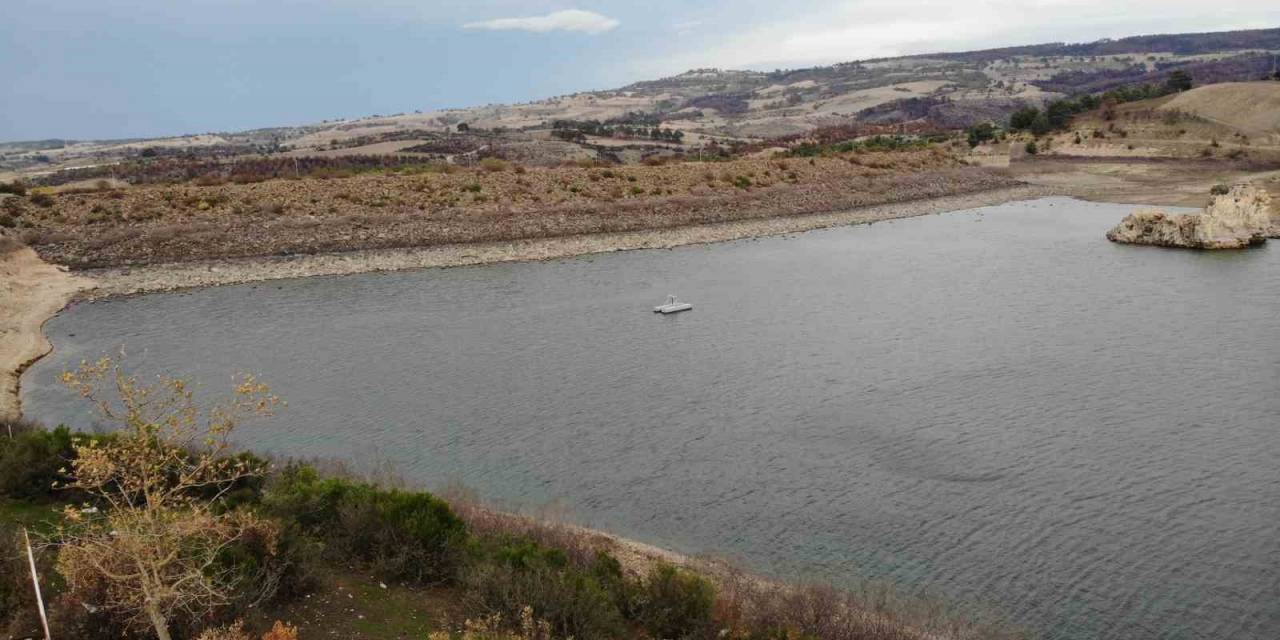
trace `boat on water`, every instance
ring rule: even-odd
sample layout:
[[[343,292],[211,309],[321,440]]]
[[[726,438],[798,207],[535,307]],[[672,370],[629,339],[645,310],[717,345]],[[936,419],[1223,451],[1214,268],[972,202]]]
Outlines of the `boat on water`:
[[[693,304],[678,301],[675,295],[669,295],[665,303],[654,308],[654,313],[669,314],[693,309]]]

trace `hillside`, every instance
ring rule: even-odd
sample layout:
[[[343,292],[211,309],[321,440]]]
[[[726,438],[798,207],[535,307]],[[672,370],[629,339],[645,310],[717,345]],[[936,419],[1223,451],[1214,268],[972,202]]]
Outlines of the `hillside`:
[[[1187,71],[1198,85],[1257,80],[1272,73],[1280,57],[1279,28],[1217,33],[1144,36],[1079,44],[1055,43],[988,50],[857,61],[826,66],[769,72],[738,70],[698,69],[667,78],[638,82],[616,89],[581,93],[518,104],[423,111],[233,133],[215,133],[150,140],[90,141],[51,140],[0,144],[0,179],[46,176],[61,169],[107,165],[126,158],[184,156],[221,158],[257,154],[287,153],[295,156],[418,155],[424,160],[464,161],[486,154],[534,165],[551,165],[587,159],[629,164],[650,157],[694,153],[718,145],[805,134],[818,128],[911,123],[926,128],[955,129],[990,120],[1001,122],[1012,110],[1066,96],[1140,83],[1161,83],[1174,71]]]
[[[1280,82],[1256,83],[1228,83],[1199,87],[1177,95],[1159,107],[1166,112],[1183,112],[1248,133],[1261,135],[1280,134]]]
[[[1066,130],[1049,134],[1042,142],[1042,155],[1102,158],[1187,159],[1226,159],[1258,164],[1260,169],[1280,165],[1280,82],[1253,82],[1212,85],[1162,97],[1109,106],[1077,115]]]

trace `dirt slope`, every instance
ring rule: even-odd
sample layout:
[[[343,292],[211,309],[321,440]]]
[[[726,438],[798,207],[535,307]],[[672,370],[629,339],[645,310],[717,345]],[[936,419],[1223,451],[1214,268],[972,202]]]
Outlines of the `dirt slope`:
[[[1280,82],[1225,83],[1199,87],[1175,96],[1159,108],[1164,111],[1180,111],[1193,114],[1252,134],[1265,134],[1280,133]]]

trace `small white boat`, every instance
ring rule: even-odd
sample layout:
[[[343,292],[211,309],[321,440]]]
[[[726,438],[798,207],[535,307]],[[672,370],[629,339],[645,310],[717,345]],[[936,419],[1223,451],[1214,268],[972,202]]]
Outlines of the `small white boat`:
[[[656,313],[669,314],[693,309],[693,305],[689,303],[679,302],[675,295],[669,295],[665,303],[654,308],[653,311]]]

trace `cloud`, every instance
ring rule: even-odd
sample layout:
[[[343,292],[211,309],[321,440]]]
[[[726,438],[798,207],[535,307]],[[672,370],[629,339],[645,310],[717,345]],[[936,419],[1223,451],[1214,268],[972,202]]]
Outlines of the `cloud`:
[[[543,33],[559,30],[583,32],[590,34],[599,34],[616,28],[620,23],[619,21],[591,11],[572,9],[559,11],[542,16],[503,18],[465,24],[462,28],[471,29],[498,30],[518,30]]]
[[[790,16],[760,8],[744,25],[717,31],[703,30],[697,42],[687,41],[664,55],[638,59],[632,67],[641,75],[661,75],[707,66],[762,69],[787,68],[907,54],[967,50],[1058,41],[1087,42],[1106,37],[1251,28],[1274,24],[1280,13],[1274,2],[1264,4],[1261,0],[1240,0],[1218,9],[1212,17],[1205,16],[1201,0],[1132,0],[1119,9],[1111,0],[983,0],[979,2],[955,2],[951,0],[789,0]]]
[[[674,24],[673,27],[678,36],[685,36],[691,34],[704,24],[699,20],[689,20]]]

